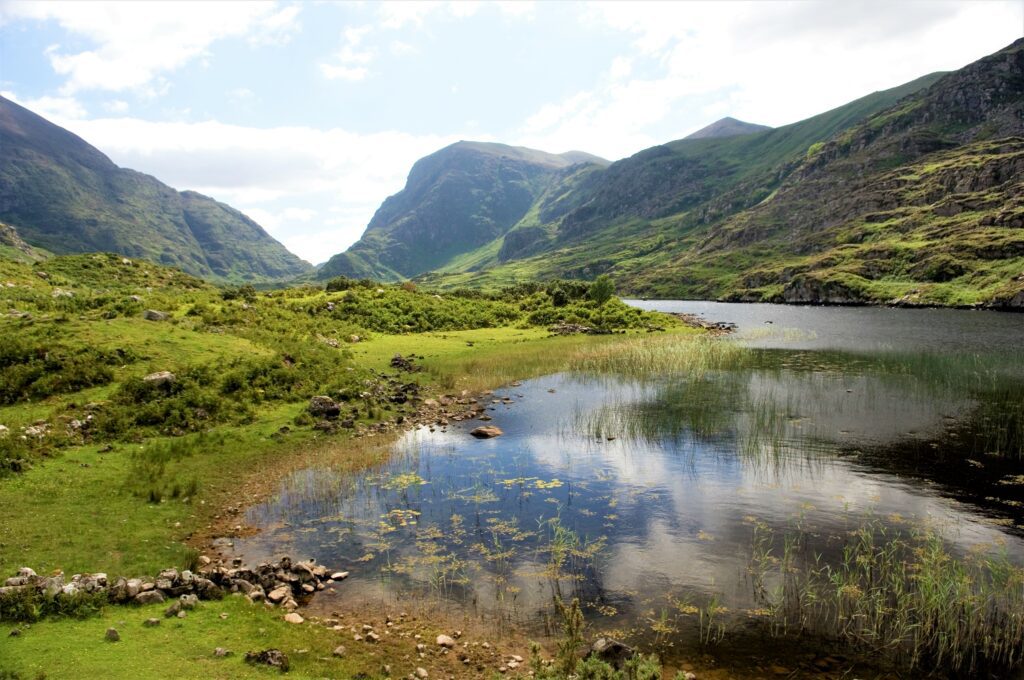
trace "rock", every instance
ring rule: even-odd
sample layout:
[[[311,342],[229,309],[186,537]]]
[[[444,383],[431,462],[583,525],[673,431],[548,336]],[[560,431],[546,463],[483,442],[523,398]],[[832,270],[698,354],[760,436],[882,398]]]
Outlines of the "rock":
[[[146,605],[160,603],[164,602],[166,598],[161,591],[155,589],[141,592],[133,598],[133,602],[140,605]]]
[[[171,582],[172,583],[180,579],[180,574],[176,568],[170,568],[161,571],[157,576],[157,580],[163,579]]]
[[[170,618],[175,617],[182,612],[182,606],[180,600],[176,600],[165,610],[164,615],[166,618]]]
[[[120,636],[118,632],[115,628],[107,628],[105,635],[105,639],[110,642],[116,642],[120,641]]]
[[[366,634],[365,638],[368,642],[373,643],[377,643],[380,641],[380,637],[376,632],[371,631]]]
[[[296,624],[301,624],[305,621],[302,616],[295,612],[291,612],[284,616],[284,620],[289,623]]]
[[[194,580],[194,586],[196,594],[202,599],[218,599],[223,594],[220,588],[212,581],[208,579],[197,576]]]
[[[0,425],[0,438],[2,438],[8,436],[9,432],[9,428],[8,427],[4,425]]]
[[[170,317],[167,313],[156,310],[149,309],[145,311],[143,316],[146,320],[155,321],[164,321]]]
[[[157,371],[156,373],[152,373],[141,379],[145,382],[155,385],[172,385],[177,379],[174,374],[169,371]]]
[[[609,664],[617,670],[621,670],[625,662],[630,659],[635,655],[635,650],[625,644],[609,638],[599,638],[592,646],[590,654]]]
[[[275,604],[278,604],[290,596],[291,590],[289,586],[282,585],[270,591],[267,595],[267,600]]]
[[[288,657],[281,651],[277,649],[269,649],[257,652],[253,651],[245,653],[245,662],[252,665],[263,665],[279,669],[284,672],[289,670],[289,664]]]
[[[339,415],[341,410],[340,405],[327,395],[319,395],[311,398],[307,409],[310,414],[317,417],[335,418]]]
[[[190,610],[195,608],[198,604],[199,599],[196,595],[192,594],[185,594],[180,596],[179,602],[181,603],[181,608],[184,610]]]
[[[428,673],[425,669],[421,667],[417,667],[415,670],[415,676],[421,680],[424,680],[429,677]]]
[[[214,651],[214,656],[219,657],[227,657],[232,655],[231,651],[221,647],[217,647]]]
[[[345,646],[340,645],[334,649],[332,655],[340,658],[345,656],[347,651]]]
[[[340,581],[345,579],[349,576],[349,572],[335,572],[330,575],[330,579],[334,581]]]
[[[442,634],[437,636],[436,640],[436,644],[441,647],[450,649],[454,648],[456,644],[455,640],[451,637],[447,635]]]
[[[144,627],[154,627],[160,625],[160,620],[156,618],[149,618],[144,621],[143,624]]]
[[[481,426],[472,430],[470,434],[476,438],[485,439],[493,438],[502,435],[503,431],[499,428],[495,426]]]

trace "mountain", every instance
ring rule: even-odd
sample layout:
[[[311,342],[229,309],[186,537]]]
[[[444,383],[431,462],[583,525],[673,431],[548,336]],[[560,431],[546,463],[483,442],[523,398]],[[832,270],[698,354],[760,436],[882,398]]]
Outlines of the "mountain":
[[[255,222],[231,207],[194,192],[179,192],[150,176],[118,166],[83,139],[0,96],[0,220],[14,226],[25,242],[58,254],[108,251],[174,266],[197,276],[230,281],[258,281],[295,277],[313,268],[286,249]]]
[[[1024,55],[1023,39],[956,72],[931,74],[893,89],[877,92],[798,123],[748,134],[687,138],[652,147],[609,165],[586,165],[562,169],[511,229],[473,250],[421,268],[418,282],[438,287],[492,287],[559,277],[590,279],[603,272],[612,275],[621,292],[659,297],[844,304],[879,303],[1024,307]]]
[[[550,187],[583,168],[597,168],[608,162],[584,152],[574,151],[558,155],[532,149],[490,143],[460,141],[417,161],[410,172],[404,189],[385,200],[371,220],[360,240],[345,252],[332,258],[318,270],[319,279],[340,275],[396,280],[417,275],[440,267],[501,237],[519,223]]]
[[[510,249],[505,245],[518,229],[435,269],[446,276],[426,279],[441,285],[502,285],[530,279],[562,276],[589,278],[603,272],[614,273],[623,289],[644,294],[640,284],[652,266],[664,267],[677,261],[698,233],[732,213],[755,205],[767,198],[800,163],[811,145],[818,143],[938,80],[942,74],[933,74],[889,90],[877,92],[800,122],[747,135],[679,140],[652,147],[607,166],[592,166],[587,173],[575,173],[540,200],[557,197],[558,210],[542,211],[539,203],[527,213],[537,217],[529,227],[532,240],[528,249]],[[670,295],[670,291],[659,289],[658,294]],[[676,278],[681,285],[689,279]]]
[[[749,123],[735,119],[731,117],[725,117],[687,136],[683,139],[695,139],[718,138],[728,137],[751,134],[772,129],[768,126]]]

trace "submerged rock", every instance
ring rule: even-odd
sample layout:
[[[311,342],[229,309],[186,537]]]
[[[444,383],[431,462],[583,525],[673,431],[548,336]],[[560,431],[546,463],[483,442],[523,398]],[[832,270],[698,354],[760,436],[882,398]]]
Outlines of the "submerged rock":
[[[610,638],[600,638],[594,642],[591,648],[591,654],[620,671],[625,662],[630,659],[635,655],[635,650],[627,645],[623,643]]]
[[[503,431],[496,426],[490,425],[492,426],[481,426],[474,429],[469,433],[476,438],[487,439],[497,437],[502,435]]]

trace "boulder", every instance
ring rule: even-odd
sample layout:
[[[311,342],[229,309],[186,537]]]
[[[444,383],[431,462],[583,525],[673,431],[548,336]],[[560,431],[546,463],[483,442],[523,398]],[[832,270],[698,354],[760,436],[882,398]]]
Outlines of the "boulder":
[[[302,616],[295,612],[290,612],[284,616],[284,620],[289,623],[294,624],[301,624],[305,621]]]
[[[283,585],[275,588],[267,594],[267,598],[271,603],[277,604],[283,601],[291,595],[291,588],[285,585]]]
[[[289,668],[288,656],[278,649],[267,649],[267,650],[247,652],[244,658],[246,663],[253,665],[263,665],[278,669],[285,673]]]
[[[340,405],[327,395],[318,395],[311,398],[308,407],[308,412],[315,417],[335,418],[340,415],[341,409]]]
[[[144,319],[152,321],[166,321],[169,317],[168,313],[156,310],[149,309],[144,311]]]
[[[223,593],[219,587],[212,581],[206,578],[200,577],[196,577],[193,582],[194,589],[199,598],[208,600],[221,598]]]
[[[442,634],[437,636],[436,641],[437,645],[444,648],[451,649],[455,647],[456,641],[451,637],[447,635]]]
[[[631,659],[635,654],[635,650],[627,645],[623,643],[610,638],[599,638],[592,645],[590,654],[607,663],[612,666],[617,670],[621,670],[627,660]]]
[[[164,595],[161,591],[155,589],[141,592],[133,598],[133,602],[140,605],[146,605],[159,603],[163,603],[166,599]]]
[[[475,437],[481,439],[487,439],[497,437],[502,435],[503,431],[499,428],[495,426],[481,426],[472,430],[470,434]]]

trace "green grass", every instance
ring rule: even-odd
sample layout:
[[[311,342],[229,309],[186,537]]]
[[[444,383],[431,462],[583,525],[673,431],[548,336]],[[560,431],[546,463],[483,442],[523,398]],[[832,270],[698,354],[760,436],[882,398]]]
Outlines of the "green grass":
[[[245,652],[277,647],[288,655],[291,668],[288,678],[352,677],[359,673],[369,673],[368,677],[380,677],[381,662],[353,643],[350,635],[307,624],[298,626],[282,622],[280,610],[250,604],[242,597],[228,597],[218,602],[203,602],[184,619],[164,619],[164,605],[141,607],[107,607],[100,616],[82,620],[70,619],[53,620],[25,627],[19,637],[8,637],[8,632],[16,626],[0,623],[0,656],[4,671],[27,680],[40,677],[56,680],[64,678],[120,678],[138,680],[153,678],[265,678],[277,675],[270,670],[244,663]],[[344,660],[333,657],[331,651],[341,643],[353,651]],[[104,640],[105,630],[116,627],[121,639],[115,643]],[[233,651],[231,656],[220,658],[212,654],[217,646]],[[142,622],[151,617],[162,620],[159,626],[145,627]]]

